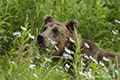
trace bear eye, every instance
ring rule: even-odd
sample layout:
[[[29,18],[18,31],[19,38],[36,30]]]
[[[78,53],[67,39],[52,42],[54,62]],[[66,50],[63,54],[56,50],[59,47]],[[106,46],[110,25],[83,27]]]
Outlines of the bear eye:
[[[45,31],[47,28],[48,27],[44,27],[43,31]]]
[[[60,31],[56,28],[55,27],[52,31],[56,34],[60,33],[58,32]]]
[[[53,33],[53,37],[56,38],[59,34],[59,30],[56,28],[55,27],[52,31]]]

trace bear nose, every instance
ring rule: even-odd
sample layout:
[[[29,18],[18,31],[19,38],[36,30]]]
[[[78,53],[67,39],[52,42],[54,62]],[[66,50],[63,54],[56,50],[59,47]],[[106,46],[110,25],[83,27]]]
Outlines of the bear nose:
[[[44,35],[40,34],[39,34],[37,38],[38,42],[38,44],[43,44],[43,43],[45,39]]]

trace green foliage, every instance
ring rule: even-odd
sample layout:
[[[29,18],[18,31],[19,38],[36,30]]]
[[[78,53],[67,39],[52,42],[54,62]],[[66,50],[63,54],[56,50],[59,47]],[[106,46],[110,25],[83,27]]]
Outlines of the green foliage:
[[[94,42],[101,47],[106,50],[113,51],[120,53],[120,23],[115,22],[115,19],[116,20],[120,21],[120,1],[118,0],[1,0],[0,3],[0,79],[4,80],[8,79],[13,80],[45,80],[68,80],[72,78],[73,77],[64,70],[66,69],[61,69],[62,65],[58,64],[53,64],[52,62],[48,61],[47,61],[45,57],[46,57],[50,59],[53,57],[47,55],[43,52],[39,53],[39,49],[37,43],[36,38],[39,33],[42,32],[44,22],[43,21],[44,16],[48,14],[52,15],[56,21],[64,22],[68,23],[67,22],[73,19],[75,19],[79,22],[78,33],[80,33],[82,38],[90,40]],[[110,73],[105,71],[103,67],[101,65],[97,66],[96,64],[91,62],[91,66],[89,66],[93,68],[91,75],[95,77],[94,78],[99,80],[104,79],[110,80],[108,79],[115,79],[115,77],[109,77]],[[81,66],[77,66],[79,59],[82,55],[78,55],[76,54],[80,52],[79,48],[79,44],[77,50],[76,48],[75,59],[75,63],[73,64],[76,74],[76,80],[78,80],[82,79],[86,80],[86,75],[81,74],[83,71],[84,67],[81,62]],[[33,64],[36,63],[35,68],[33,69],[29,68],[31,64]],[[13,35],[16,31],[21,33],[21,36],[17,35]],[[118,73],[118,75],[116,79],[119,80],[120,78],[120,73]],[[21,26],[25,27],[28,30],[25,30],[21,29]],[[113,34],[114,30],[118,30],[117,34]],[[34,34],[35,38],[36,39],[33,39],[29,38],[33,36]],[[86,69],[86,72],[89,72],[89,69]],[[32,34],[31,36],[28,34],[30,33]],[[61,59],[60,61],[57,63],[61,63]],[[119,67],[117,70],[120,71]],[[115,75],[114,70],[113,73]],[[34,58],[36,57],[37,59]]]

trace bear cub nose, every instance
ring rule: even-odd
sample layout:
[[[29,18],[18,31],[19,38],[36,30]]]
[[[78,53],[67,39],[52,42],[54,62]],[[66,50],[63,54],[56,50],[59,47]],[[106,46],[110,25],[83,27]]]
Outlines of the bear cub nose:
[[[38,42],[38,44],[43,44],[43,43],[45,39],[44,35],[40,34],[39,34],[37,38]]]

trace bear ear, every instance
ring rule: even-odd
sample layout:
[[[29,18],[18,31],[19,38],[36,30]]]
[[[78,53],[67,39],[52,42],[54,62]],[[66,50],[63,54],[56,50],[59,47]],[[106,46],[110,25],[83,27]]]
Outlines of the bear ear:
[[[44,18],[45,25],[46,24],[50,22],[53,22],[54,20],[52,16],[50,15],[46,15]]]
[[[66,26],[67,28],[70,32],[74,31],[74,29],[78,27],[78,21],[74,20],[70,20],[72,21],[68,22]]]

